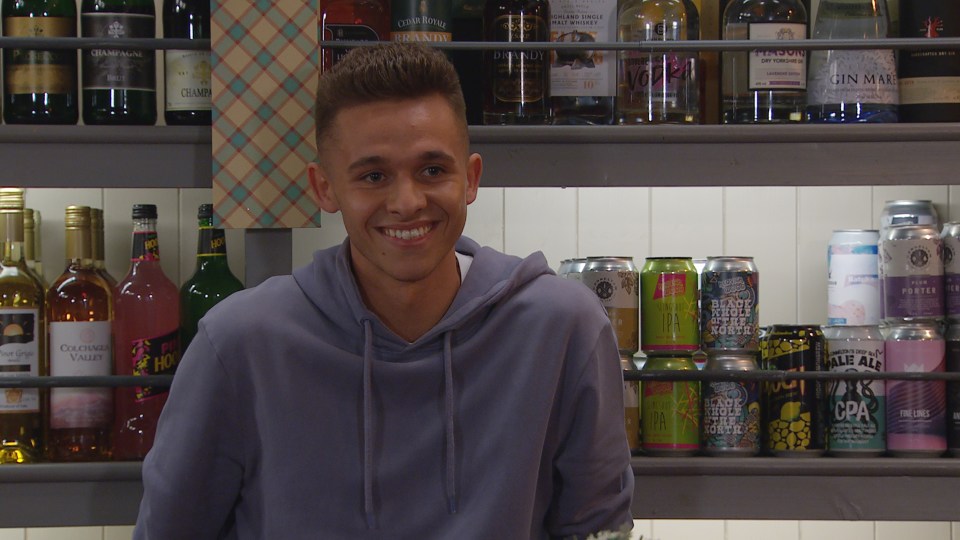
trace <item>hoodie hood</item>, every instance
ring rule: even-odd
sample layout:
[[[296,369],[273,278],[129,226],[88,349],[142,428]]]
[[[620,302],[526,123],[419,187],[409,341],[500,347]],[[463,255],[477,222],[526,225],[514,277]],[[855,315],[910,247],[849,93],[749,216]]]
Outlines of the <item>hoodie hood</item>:
[[[408,354],[423,348],[439,348],[442,352],[443,368],[444,453],[445,457],[444,485],[449,513],[456,514],[458,503],[456,479],[457,448],[454,376],[454,356],[457,341],[469,339],[483,321],[485,312],[537,277],[553,273],[542,253],[537,252],[524,259],[507,255],[479,245],[468,237],[461,237],[454,248],[457,252],[473,257],[473,262],[451,305],[440,322],[411,344],[395,334],[364,304],[351,267],[349,238],[339,248],[317,251],[311,264],[294,271],[293,277],[308,299],[337,330],[343,341],[339,345],[342,349],[355,352],[363,361],[362,389],[363,401],[363,478],[364,510],[368,528],[377,528],[377,517],[373,494],[375,488],[374,443],[375,410],[374,405],[373,371],[377,361],[404,361]]]

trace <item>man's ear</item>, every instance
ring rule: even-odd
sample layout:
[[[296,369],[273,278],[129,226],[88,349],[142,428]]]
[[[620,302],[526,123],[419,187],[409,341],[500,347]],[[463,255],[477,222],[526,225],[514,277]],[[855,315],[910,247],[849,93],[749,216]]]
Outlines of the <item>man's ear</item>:
[[[482,173],[482,161],[481,156],[477,153],[473,153],[468,157],[467,168],[467,180],[466,201],[468,205],[472,203],[476,199]]]
[[[310,186],[318,202],[321,209],[327,212],[332,213],[339,211],[339,205],[328,177],[326,173],[320,165],[316,163],[309,163],[307,167],[307,172]]]

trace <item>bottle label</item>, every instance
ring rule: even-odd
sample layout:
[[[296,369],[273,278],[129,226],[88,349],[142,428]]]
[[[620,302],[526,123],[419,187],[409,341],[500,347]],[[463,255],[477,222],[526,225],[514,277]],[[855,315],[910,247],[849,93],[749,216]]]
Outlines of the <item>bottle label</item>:
[[[616,51],[584,50],[554,51],[550,53],[551,96],[587,96],[608,97],[616,95]],[[551,0],[550,5],[551,14],[550,41],[564,43],[616,42],[617,0]]]
[[[448,1],[438,0],[403,0],[390,2],[391,21],[391,40],[402,42],[448,42],[452,40],[451,16],[452,3]]]
[[[40,359],[39,350],[39,340],[44,336],[37,336],[37,328],[36,324],[39,319],[39,309],[0,309],[0,377],[19,377],[38,376]],[[32,413],[39,412],[39,390],[35,388],[5,388],[0,403],[0,413]]]
[[[130,360],[132,367],[132,375],[137,376],[160,375],[173,375],[179,363],[180,358],[178,330],[158,337],[139,339],[133,341],[129,350]],[[137,386],[135,390],[135,398],[136,402],[142,402],[150,398],[167,394],[169,390],[167,387]]]
[[[752,50],[749,55],[749,90],[806,90],[806,52],[802,50]],[[794,23],[757,23],[749,25],[749,40],[793,40],[806,38],[806,25]]]
[[[83,89],[88,90],[132,90],[155,91],[155,51],[139,49],[94,49],[83,52]],[[83,13],[81,19],[83,37],[94,37],[120,39],[129,38],[154,38],[155,20],[154,15],[121,13]]]
[[[517,103],[534,103],[546,98],[546,89],[542,83],[548,68],[548,51],[538,50],[513,51],[508,50],[495,50],[490,52],[494,67],[494,78],[493,91],[495,99],[502,102]],[[541,17],[525,15],[508,15],[498,16],[494,21],[494,37],[492,41],[505,42],[525,42],[546,41],[548,35],[546,21]]]
[[[4,76],[5,89],[8,94],[22,94],[43,93],[62,94],[74,92],[76,88],[76,57],[74,51],[58,50],[43,50],[9,49],[4,56],[5,71]],[[3,22],[3,32],[6,37],[75,37],[75,20],[63,17],[4,17]]]
[[[211,102],[212,97],[211,82],[211,53],[207,51],[169,50],[165,52],[166,111],[208,111],[212,109]]]
[[[132,261],[159,261],[160,257],[159,252],[159,245],[156,231],[138,231],[133,233]]]
[[[76,321],[72,322],[50,322],[50,375],[55,376],[106,376],[112,373],[111,336],[111,321]],[[108,388],[52,388],[50,394],[50,428],[57,429],[103,427],[110,425],[113,415],[112,390]]]
[[[918,77],[916,78],[901,78],[899,82],[900,104],[905,105],[940,104],[945,103],[960,103],[960,77]]]
[[[827,105],[845,103],[859,103],[897,105],[899,99],[895,60],[892,50],[832,50],[828,51],[815,51],[811,54],[810,79],[808,90],[808,104],[813,105]]]
[[[223,229],[211,227],[200,227],[199,232],[198,252],[197,253],[198,257],[209,256],[226,256],[226,250],[225,233]]]
[[[371,27],[364,25],[338,24],[324,24],[322,34],[322,41],[379,41],[379,37],[376,31]],[[327,49],[321,48],[321,54],[323,59],[322,64],[324,70],[328,70],[337,63],[352,49],[336,48],[331,48]]]

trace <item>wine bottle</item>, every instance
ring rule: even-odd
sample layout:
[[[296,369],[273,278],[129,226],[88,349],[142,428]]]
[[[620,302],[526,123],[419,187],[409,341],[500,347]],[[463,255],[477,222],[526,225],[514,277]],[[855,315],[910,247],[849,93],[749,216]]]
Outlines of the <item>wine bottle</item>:
[[[164,51],[165,81],[165,106],[164,115],[167,125],[211,125],[212,93],[211,79],[212,73],[211,52],[207,50],[178,50],[172,49]],[[210,3],[206,0],[163,0],[163,32],[165,38],[199,39],[210,39]]]
[[[213,227],[213,205],[203,203],[198,210],[198,223],[199,229],[196,266],[193,276],[183,284],[180,290],[180,307],[181,341],[182,350],[186,350],[196,333],[199,320],[215,305],[231,294],[244,288],[243,284],[231,272],[228,264],[224,229]]]
[[[900,51],[898,68],[900,99],[899,113],[901,122],[960,122],[960,51],[954,49],[932,48],[916,50],[912,49]],[[960,3],[952,0],[900,0],[900,37],[920,38],[931,38],[931,45],[935,46],[937,38],[960,37]]]
[[[66,268],[50,287],[46,296],[50,376],[106,376],[112,374],[112,354],[111,331],[113,316],[112,294],[108,285],[96,272],[93,265],[90,237],[90,208],[85,206],[68,206],[65,212],[65,238]],[[108,459],[110,455],[110,429],[113,416],[113,392],[108,388],[58,388],[50,389],[48,426],[47,457],[54,461],[92,461]]]
[[[806,95],[806,53],[802,50],[724,51],[722,55],[723,123],[775,123],[800,122],[805,119]],[[798,40],[807,38],[807,12],[800,0],[736,0],[728,4],[723,14],[723,40]]]
[[[698,54],[683,52],[652,53],[635,50],[620,50],[618,54],[618,71],[619,79],[616,110],[617,122],[625,125],[667,123],[694,124],[701,121],[698,63]],[[640,41],[677,41],[690,39],[689,24],[695,13],[687,11],[696,8],[680,0],[627,0],[621,4],[618,16],[618,41],[626,43]]]
[[[4,120],[9,124],[76,124],[78,119],[77,62],[74,50],[19,49],[3,49],[4,82],[3,105]],[[3,35],[9,37],[76,37],[76,11],[75,0],[2,0]]]
[[[321,68],[327,71],[347,53],[350,49],[323,47],[323,41],[384,41],[390,39],[390,28],[391,22],[389,5],[382,0],[322,0],[320,4],[321,44]]]
[[[484,50],[483,60],[484,70],[484,124],[546,124],[551,122],[550,99],[550,75],[549,52],[545,50],[498,50]],[[490,0],[485,3],[484,20],[484,40],[490,42],[549,42],[549,30],[550,12],[547,0]]]
[[[0,265],[0,377],[47,376],[47,368],[45,360],[44,288],[28,270],[24,257],[23,188],[2,188],[0,192],[0,241],[2,245],[2,259]],[[5,388],[0,403],[0,463],[28,463],[41,460],[43,448],[43,402],[38,388]]]
[[[115,343],[115,370],[118,375],[136,376],[173,374],[180,360],[179,333],[179,304],[178,289],[161,268],[156,228],[158,208],[151,204],[135,204],[132,211],[133,237],[131,265],[127,274],[115,287],[116,322],[114,327]],[[142,459],[152,446],[159,416],[168,396],[168,387],[139,386],[117,388],[114,428],[113,455],[114,460],[131,460]]]
[[[865,50],[816,50],[811,52],[808,76],[807,119],[812,122],[846,123],[851,122],[898,122],[898,84],[893,49],[870,49]],[[887,37],[888,25],[885,2],[869,0],[822,0],[819,5],[812,38],[817,39],[883,39]]]
[[[154,125],[157,118],[155,68],[155,51],[142,49],[94,49],[82,51],[82,83],[83,119],[85,124],[116,125]],[[81,0],[81,30],[83,36],[112,39],[155,38],[155,9],[153,0]]]
[[[117,285],[117,281],[108,271],[105,264],[104,229],[103,209],[91,208],[91,238],[94,267],[97,273],[110,285],[111,289]]]
[[[23,213],[24,222],[23,227],[24,234],[23,245],[24,260],[29,273],[40,283],[45,291],[49,288],[49,284],[46,280],[42,273],[42,269],[36,256],[36,247],[39,246],[37,220],[40,212],[31,209],[24,208]]]

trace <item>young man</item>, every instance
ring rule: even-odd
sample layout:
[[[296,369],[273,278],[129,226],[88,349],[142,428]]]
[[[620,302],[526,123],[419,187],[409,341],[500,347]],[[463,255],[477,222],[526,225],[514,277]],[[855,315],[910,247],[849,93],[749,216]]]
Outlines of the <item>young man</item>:
[[[317,252],[310,265],[231,297],[209,313],[181,363],[143,472],[145,492],[134,537],[138,539],[508,539],[585,538],[592,533],[629,527],[633,479],[623,425],[622,378],[614,336],[604,310],[584,286],[554,276],[540,253],[521,259],[484,248],[462,236],[467,206],[476,198],[482,167],[480,155],[470,153],[463,99],[455,71],[441,52],[422,46],[389,44],[357,49],[320,78],[316,111],[319,161],[309,169],[310,183],[324,210],[341,213],[349,238],[339,247]]]

